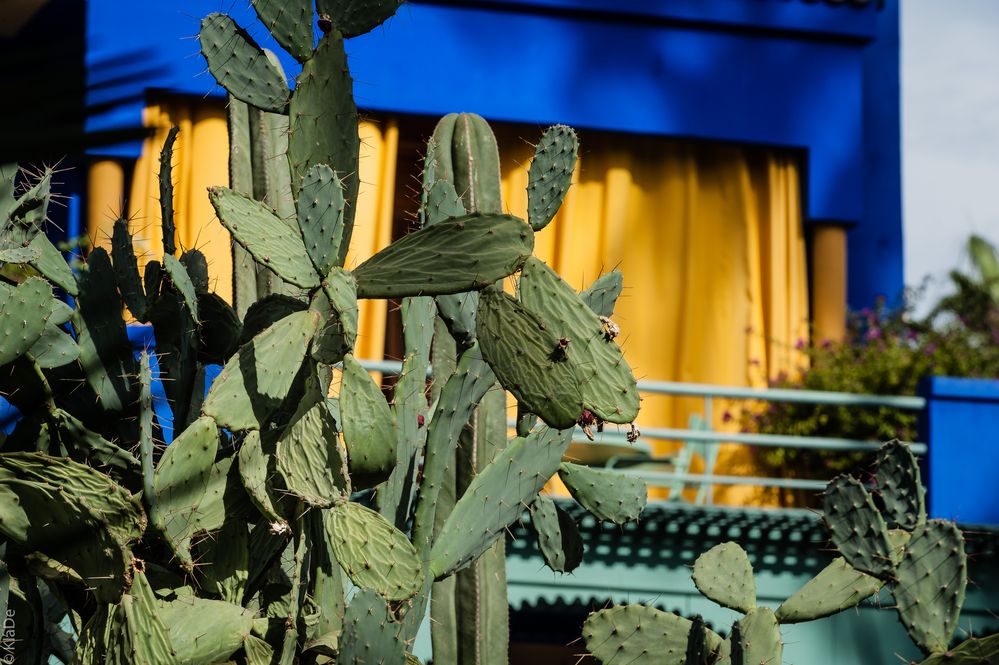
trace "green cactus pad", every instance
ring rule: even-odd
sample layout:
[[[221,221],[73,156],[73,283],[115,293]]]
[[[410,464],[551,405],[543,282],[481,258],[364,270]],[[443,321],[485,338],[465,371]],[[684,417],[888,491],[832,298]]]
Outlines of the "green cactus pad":
[[[713,661],[712,654],[707,645],[707,634],[703,619],[700,615],[696,615],[692,621],[691,628],[688,634],[685,658],[685,665],[709,665]]]
[[[0,249],[0,263],[7,263],[28,264],[40,258],[41,254],[40,250],[29,245],[23,246],[14,245]]]
[[[307,309],[307,305],[298,299],[288,295],[280,294],[270,294],[253,303],[248,307],[243,320],[243,327],[240,339],[240,344],[244,344],[269,327],[291,314]]]
[[[548,567],[556,572],[567,573],[572,572],[581,563],[583,555],[583,542],[575,521],[548,496],[539,495],[530,506],[531,524],[537,536],[539,547]]]
[[[320,18],[329,20],[336,29],[346,38],[354,37],[368,32],[384,22],[393,15],[401,4],[403,0],[316,0],[316,5]]]
[[[623,288],[623,275],[617,268],[610,272],[603,275],[593,282],[590,287],[581,293],[580,297],[593,312],[599,316],[609,317],[613,315],[614,308]]]
[[[272,494],[272,478],[275,473],[271,467],[276,441],[267,436],[266,449],[258,431],[251,431],[246,434],[237,457],[240,476],[244,487],[250,499],[261,513],[280,530],[287,528],[287,522],[274,506],[275,500]]]
[[[137,500],[132,497],[129,492],[105,475],[84,464],[61,457],[52,457],[39,453],[10,452],[0,456],[0,469],[16,474],[18,479],[57,487],[72,497],[82,507],[102,517],[101,522],[118,543],[127,546],[140,539],[146,527],[146,518]]]
[[[200,323],[198,312],[198,303],[197,292],[194,285],[183,264],[173,256],[168,254],[163,257],[163,265],[164,271],[183,300],[184,304],[195,323]]]
[[[259,429],[273,414],[287,396],[304,359],[310,342],[320,324],[317,312],[303,311],[291,314],[268,328],[243,347],[224,367],[215,381],[202,406],[203,413],[212,417],[221,425],[232,430]]]
[[[176,229],[174,217],[174,191],[172,175],[172,162],[174,146],[179,132],[179,127],[175,125],[169,129],[160,152],[159,161],[160,170],[158,175],[159,183],[159,196],[161,212],[162,242],[164,255],[174,256],[176,252]]]
[[[304,63],[289,105],[290,127],[288,153],[293,191],[297,194],[298,189],[309,170],[315,165],[325,164],[342,176],[343,198],[350,203],[344,210],[342,238],[336,264],[343,266],[352,232],[358,189],[358,159],[360,143],[358,131],[358,115],[352,92],[353,84],[348,67],[342,38],[334,32],[321,39],[312,57]]]
[[[414,547],[405,535],[378,513],[357,503],[345,502],[330,510],[329,529],[334,556],[356,586],[373,589],[386,599],[396,601],[409,599],[418,592],[423,582],[421,564]]]
[[[322,276],[327,275],[336,264],[343,235],[344,200],[342,187],[339,179],[328,165],[318,164],[309,169],[305,175],[298,196],[297,205],[298,223],[308,253],[318,274]]]
[[[139,472],[140,466],[139,461],[129,452],[85,427],[80,421],[61,409],[56,409],[51,414],[51,426],[49,431],[53,440],[52,449],[57,449],[76,461],[99,469],[121,483],[131,485]]]
[[[765,607],[757,607],[748,612],[738,623],[738,640],[732,639],[731,660],[734,665],[765,665],[782,663],[782,642],[778,623],[773,611]],[[733,629],[733,637],[737,634]]]
[[[961,532],[953,523],[941,520],[929,520],[912,534],[896,571],[897,579],[893,587],[899,617],[914,642],[928,654],[945,651],[955,630],[964,601],[967,582],[967,561]]]
[[[214,293],[203,293],[198,295],[198,311],[202,322],[198,349],[199,361],[206,364],[223,364],[237,351],[242,333],[242,325],[234,309],[223,299]]]
[[[63,366],[71,363],[80,356],[80,348],[69,334],[61,326],[66,321],[56,322],[57,317],[64,313],[71,318],[72,310],[59,300],[52,299],[53,312],[50,316],[40,337],[30,349],[29,353],[40,368],[49,369]]]
[[[201,296],[209,292],[209,272],[207,259],[203,253],[196,249],[190,249],[183,252],[180,258],[180,262],[188,275],[197,295]]]
[[[830,529],[832,542],[850,565],[860,571],[885,580],[893,578],[892,549],[885,520],[875,506],[872,498],[860,482],[848,476],[840,475],[829,483],[823,497],[823,511],[826,522]]]
[[[276,443],[276,468],[283,478],[286,491],[314,507],[330,507],[337,501],[344,501],[350,494],[350,482],[347,476],[346,453],[342,448],[337,435],[336,424],[325,404],[321,402],[313,406],[287,428]]]
[[[917,665],[988,665],[999,662],[999,633],[985,638],[969,638],[956,647],[933,655]]]
[[[878,592],[884,584],[881,580],[856,570],[841,557],[837,557],[828,565],[794,594],[780,605],[776,612],[778,621],[783,624],[792,624],[827,617],[854,606]]]
[[[590,512],[600,519],[620,524],[637,519],[646,505],[648,490],[646,485],[643,481],[611,471],[597,469],[565,462],[559,466],[559,476],[566,485],[574,499]]]
[[[640,399],[636,381],[617,344],[605,330],[604,324],[567,283],[542,261],[532,257],[525,263],[519,286],[521,300],[526,308],[548,323],[554,336],[568,340],[567,354],[576,366],[584,405],[602,420],[613,423],[625,424],[633,422],[638,414]]]
[[[534,157],[529,168],[528,199],[528,220],[534,231],[540,231],[550,222],[558,211],[570,186],[573,172],[575,168],[578,150],[578,141],[575,133],[571,128],[564,125],[556,125],[546,130],[536,148]]]
[[[148,320],[146,315],[148,305],[131,236],[128,230],[128,221],[124,218],[120,218],[114,222],[111,246],[111,255],[116,285],[129,311],[140,321]]]
[[[130,591],[123,595],[118,610],[122,615],[122,633],[117,636],[130,657],[129,662],[145,665],[173,665],[177,660],[165,623],[160,615],[159,606],[151,588],[143,572],[136,570]]]
[[[257,108],[277,113],[283,112],[288,102],[289,91],[282,74],[273,65],[262,50],[245,31],[224,14],[212,13],[202,20],[199,36],[202,52],[216,81],[237,99]]]
[[[211,187],[209,191],[209,197],[221,222],[230,232],[235,240],[249,252],[258,263],[269,268],[284,280],[304,289],[319,287],[320,281],[301,236],[287,232],[287,225],[268,206],[224,187]]]
[[[521,219],[510,215],[488,215],[472,214],[431,225],[402,237],[361,264],[353,273],[357,281],[359,298],[390,298],[407,296],[452,294],[482,288],[516,272],[531,254],[534,243],[533,232]]]
[[[347,450],[350,474],[355,490],[371,487],[387,479],[396,464],[396,442],[393,415],[379,387],[368,373],[353,356],[348,354],[344,357],[342,385],[340,395],[341,426]]]
[[[250,636],[253,629],[254,615],[252,611],[228,602],[199,598],[189,594],[171,601],[158,600],[159,614],[168,631],[170,641],[176,652],[176,665],[200,665],[223,662],[230,658]]]
[[[50,282],[66,291],[69,295],[74,296],[78,295],[78,286],[76,277],[61,253],[43,233],[37,233],[29,246],[33,252],[39,254],[38,258],[31,261],[31,266]]]
[[[153,489],[156,496],[151,514],[152,522],[164,536],[183,565],[193,567],[190,551],[190,541],[195,531],[198,511],[203,500],[219,445],[219,432],[214,420],[202,416],[189,426],[167,449],[156,468],[153,481]]]
[[[745,613],[756,607],[756,589],[752,566],[744,549],[734,542],[726,542],[715,546],[700,555],[695,562],[692,577],[696,587],[705,596],[721,606]]]
[[[78,332],[77,342],[80,349],[79,360],[89,384],[99,398],[102,406],[108,411],[119,411],[134,401],[134,388],[129,378],[137,375],[137,368],[121,313],[121,303],[114,285],[113,268],[107,252],[102,248],[96,248],[91,251],[85,268],[80,272],[77,308],[74,318],[74,327]]]
[[[109,527],[120,515],[104,514],[100,503],[82,502],[75,496],[57,486],[17,478],[9,471],[3,469],[0,473],[0,534],[29,551],[39,551],[75,572],[85,583],[100,603],[116,602],[127,585],[127,574],[132,556]],[[74,538],[67,538],[66,534],[79,534]],[[45,520],[34,518],[38,515],[45,515]]]
[[[52,313],[52,289],[44,279],[33,277],[27,279],[16,287],[0,282],[0,366],[11,362],[29,350],[41,337],[45,331],[46,324]]]
[[[571,437],[571,431],[562,432],[548,428],[541,428],[526,438],[516,438],[474,477],[442,526],[431,551],[431,571],[436,579],[445,578],[468,566],[505,533],[506,529],[519,518],[558,468]]]
[[[915,457],[907,446],[896,439],[882,446],[878,454],[875,480],[877,489],[874,494],[875,503],[880,508],[889,528],[900,528],[911,531],[926,522],[926,510],[920,472]]]
[[[259,18],[280,45],[300,62],[304,62],[311,57],[313,46],[313,13],[311,0],[251,0]]]
[[[558,339],[535,314],[523,307],[517,300],[498,290],[488,289],[481,294],[477,314],[476,335],[482,349],[482,354],[489,363],[503,387],[514,395],[518,401],[552,427],[562,429],[574,426],[583,409],[579,380],[575,363],[568,359],[559,358],[556,354]]]
[[[352,274],[338,267],[332,267],[323,282],[323,291],[331,306],[333,315],[329,317],[313,343],[313,357],[322,362],[332,364],[340,361],[344,354],[353,352],[358,330],[358,307],[356,295],[356,283]]]
[[[372,590],[362,588],[354,595],[346,609],[340,641],[340,651],[336,660],[337,665],[405,665],[405,644],[400,635],[400,625],[393,621],[385,600]]]
[[[606,665],[619,663],[631,665],[685,665],[688,636],[693,622],[674,614],[641,605],[624,605],[602,610],[590,614],[583,626],[582,634],[588,651]]]

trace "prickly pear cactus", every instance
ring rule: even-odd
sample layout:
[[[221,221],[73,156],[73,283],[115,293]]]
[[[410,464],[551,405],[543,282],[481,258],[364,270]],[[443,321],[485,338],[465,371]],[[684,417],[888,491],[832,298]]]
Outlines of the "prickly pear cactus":
[[[957,625],[967,583],[967,562],[962,534],[952,522],[926,519],[924,494],[915,457],[905,445],[893,440],[881,448],[874,475],[877,501],[865,485],[847,475],[831,480],[824,495],[825,517],[833,542],[844,556],[835,559],[774,611],[757,605],[752,567],[746,552],[735,543],[723,543],[702,554],[694,564],[693,577],[697,589],[710,600],[745,614],[733,625],[729,638],[712,643],[710,630],[701,647],[699,635],[685,618],[638,605],[618,606],[590,614],[582,631],[588,650],[602,662],[673,663],[679,665],[780,663],[783,646],[779,626],[823,618],[858,605],[887,587],[895,597],[897,613],[909,635],[928,657],[922,664],[991,662],[999,651],[999,638],[970,639],[953,649],[948,648]]]
[[[436,662],[506,663],[507,615],[503,534],[530,506],[551,567],[567,572],[579,565],[584,549],[572,519],[538,492],[560,472],[591,513],[618,523],[637,518],[645,502],[646,486],[562,462],[578,420],[630,423],[638,410],[635,382],[605,321],[621,288],[615,272],[579,295],[532,255],[535,235],[555,216],[569,186],[578,149],[575,133],[561,125],[544,133],[531,168],[528,221],[502,213],[496,140],[483,118],[453,115],[442,120],[424,165],[421,225],[352,270],[344,267],[357,205],[358,121],[343,41],[372,29],[394,13],[398,0],[362,3],[253,0],[258,18],[303,67],[292,91],[276,59],[228,16],[213,13],[202,22],[200,42],[209,69],[229,95],[230,183],[207,194],[234,247],[234,307],[209,290],[207,260],[195,248],[178,255],[172,205],[172,149],[184,136],[172,130],[161,154],[162,253],[140,270],[127,219],[115,223],[110,254],[96,248],[76,275],[43,234],[52,173],[15,188],[16,169],[0,167],[0,390],[24,415],[0,451],[0,570],[0,602],[16,604],[23,616],[66,618],[76,639],[37,621],[18,622],[16,662],[37,663],[60,647],[65,662],[179,664],[412,663],[412,638],[427,616],[430,593],[451,585],[450,610],[433,627]],[[358,298],[401,298],[406,356],[390,401],[353,354],[358,331]],[[149,328],[150,348],[132,349],[125,314]],[[506,390],[519,400],[518,437],[507,438]],[[505,296],[499,286],[509,277],[522,279],[521,298]],[[714,650],[721,639],[703,630],[694,636]],[[58,298],[63,291],[76,297],[72,309]]]

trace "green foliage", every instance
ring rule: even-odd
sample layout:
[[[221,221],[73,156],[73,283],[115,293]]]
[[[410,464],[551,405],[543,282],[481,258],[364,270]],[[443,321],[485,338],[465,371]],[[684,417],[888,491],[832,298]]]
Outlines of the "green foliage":
[[[999,376],[999,301],[989,295],[990,282],[984,275],[951,274],[955,292],[945,297],[924,317],[914,316],[915,302],[893,310],[883,305],[851,315],[846,338],[842,343],[808,346],[798,343],[809,361],[796,379],[783,375],[772,382],[772,387],[887,395],[916,395],[920,381],[930,375],[991,378]],[[805,436],[823,436],[875,441],[897,438],[906,441],[918,440],[916,412],[890,408],[800,404],[772,402],[763,410],[741,414],[744,431]],[[776,448],[760,448],[755,453],[763,474],[791,469],[803,478],[828,478],[831,472],[841,472],[870,460],[868,455],[819,452]],[[808,501],[807,497],[797,496],[798,501]]]

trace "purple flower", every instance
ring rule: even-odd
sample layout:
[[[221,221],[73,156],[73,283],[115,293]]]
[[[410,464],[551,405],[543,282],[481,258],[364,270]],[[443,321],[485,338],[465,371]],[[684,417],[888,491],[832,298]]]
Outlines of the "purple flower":
[[[865,339],[870,340],[877,340],[882,338],[881,329],[875,326],[870,328],[865,334]]]
[[[797,350],[801,350],[805,348],[806,344],[805,345],[805,340],[799,338],[796,342],[795,347]]]

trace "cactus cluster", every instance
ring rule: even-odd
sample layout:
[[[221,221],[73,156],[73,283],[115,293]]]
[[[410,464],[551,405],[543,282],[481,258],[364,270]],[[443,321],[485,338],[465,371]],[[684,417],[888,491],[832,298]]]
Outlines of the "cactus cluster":
[[[952,522],[927,519],[923,489],[916,460],[906,445],[893,440],[879,450],[873,488],[843,474],[830,482],[823,496],[823,513],[834,545],[841,554],[775,610],[756,606],[755,580],[748,555],[736,542],[718,544],[695,560],[692,577],[699,592],[715,603],[742,613],[726,640],[705,627],[698,617],[693,622],[674,614],[639,605],[618,606],[591,613],[582,631],[589,651],[604,663],[666,663],[680,665],[781,663],[782,648],[780,626],[827,617],[857,605],[887,587],[895,598],[897,614],[911,637],[927,657],[923,665],[942,663],[988,663],[999,654],[999,636],[968,640],[949,650],[963,603],[967,577],[967,562],[962,534]]]
[[[553,218],[567,191],[577,154],[576,134],[561,125],[544,133],[531,166],[529,221],[502,213],[495,139],[484,119],[470,115],[445,116],[427,145],[418,227],[352,270],[344,269],[357,201],[357,117],[343,40],[371,29],[393,13],[399,3],[317,0],[315,15],[310,1],[253,1],[261,22],[303,66],[292,92],[275,60],[226,15],[214,14],[203,20],[200,40],[210,70],[230,96],[230,187],[211,187],[208,198],[234,240],[234,305],[210,292],[206,258],[194,249],[178,252],[172,220],[172,130],[161,155],[162,257],[140,268],[124,218],[115,223],[110,254],[95,248],[76,276],[42,232],[52,183],[49,172],[15,192],[15,171],[5,166],[0,183],[0,390],[23,416],[0,448],[0,555],[8,573],[0,586],[0,604],[18,614],[17,662],[40,663],[50,653],[73,663],[410,663],[412,643],[433,598],[435,659],[462,663],[473,649],[482,662],[506,662],[506,606],[502,534],[529,507],[551,568],[565,572],[578,565],[583,551],[574,522],[538,492],[556,472],[594,515],[617,523],[637,518],[645,503],[646,486],[562,461],[577,422],[631,423],[638,411],[637,384],[606,324],[621,284],[616,272],[579,295],[532,254],[535,235]],[[406,355],[390,401],[354,356],[360,298],[401,299]],[[128,317],[151,326],[156,347],[134,354],[125,327]],[[517,399],[517,436],[507,440],[506,391]],[[520,276],[515,298],[502,289],[510,276]],[[315,45],[311,26],[317,16],[322,35]],[[75,297],[72,309],[57,298],[61,291]],[[162,385],[166,408],[153,410]]]

